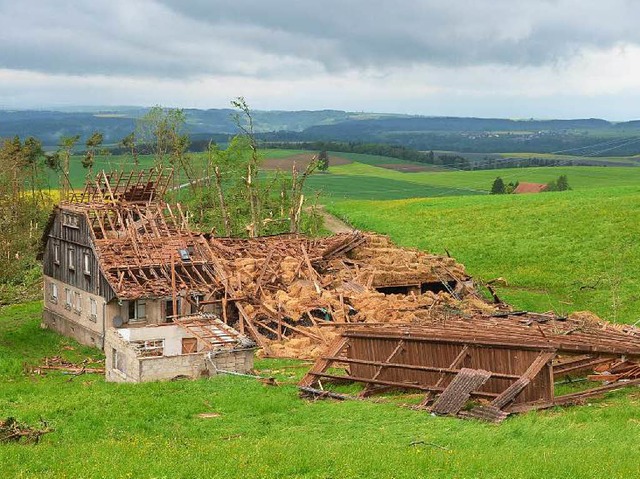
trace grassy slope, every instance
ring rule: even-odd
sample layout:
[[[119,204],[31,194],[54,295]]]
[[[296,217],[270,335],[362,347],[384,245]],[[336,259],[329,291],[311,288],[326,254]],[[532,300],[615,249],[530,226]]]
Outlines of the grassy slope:
[[[532,168],[473,171],[424,172],[406,173],[390,170],[359,162],[330,167],[328,174],[314,175],[308,179],[307,191],[319,191],[327,203],[348,199],[376,199],[381,200],[485,194],[489,191],[494,179],[498,176],[502,177],[506,182],[517,181],[546,183],[555,180],[562,174],[567,174],[571,187],[577,190],[607,186],[631,186],[640,183],[640,168],[576,167]]]
[[[134,385],[108,384],[94,374],[72,379],[56,372],[43,377],[27,377],[20,368],[23,361],[34,363],[46,355],[60,354],[62,345],[77,348],[61,352],[74,359],[87,355],[101,356],[94,350],[80,347],[72,341],[38,327],[41,304],[33,303],[0,309],[0,417],[12,416],[35,424],[42,416],[56,429],[37,445],[0,445],[0,461],[3,478],[164,477],[170,478],[217,477],[408,477],[504,477],[517,478],[636,477],[640,472],[637,443],[639,392],[616,392],[593,404],[514,417],[499,426],[447,418],[438,418],[390,404],[361,401],[341,402],[300,400],[292,384],[270,387],[248,378],[231,377]],[[257,363],[263,374],[274,374],[283,382],[292,382],[303,370],[292,362],[268,360]],[[199,419],[196,413],[219,412],[220,418]]]
[[[488,192],[494,179],[499,176],[506,182],[515,181],[546,183],[556,179],[563,174],[567,175],[571,186],[575,189],[591,188],[606,186],[632,186],[640,183],[640,168],[631,167],[558,167],[515,168],[493,170],[467,171],[429,172],[403,173],[362,164],[356,163],[347,165],[341,165],[330,168],[330,173],[341,176],[369,176],[380,178],[406,181],[418,184],[458,188],[466,188]]]
[[[441,252],[446,248],[476,276],[487,280],[500,276],[507,279],[509,287],[499,288],[501,296],[518,307],[527,309],[569,311],[588,309],[610,319],[634,322],[640,317],[640,295],[637,290],[640,274],[640,246],[636,239],[640,233],[640,187],[616,187],[530,195],[485,196],[420,199],[388,202],[354,201],[337,203],[329,207],[331,211],[347,219],[356,227],[389,234],[401,244]]]

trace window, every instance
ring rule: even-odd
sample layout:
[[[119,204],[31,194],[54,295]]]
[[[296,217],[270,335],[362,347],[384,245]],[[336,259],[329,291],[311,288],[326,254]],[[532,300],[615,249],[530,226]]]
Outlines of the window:
[[[81,295],[79,292],[75,292],[74,295],[74,300],[75,298],[74,304],[74,308],[77,313],[80,313],[82,310],[82,304]]]
[[[173,311],[173,299],[169,299],[165,301],[165,317],[167,321],[168,322],[172,322],[172,317],[174,316]],[[181,307],[181,299],[177,297],[176,302],[176,307],[177,315],[180,315]]]
[[[90,256],[88,252],[84,252],[83,255],[83,271],[85,275],[89,275],[91,274],[90,267]]]
[[[192,314],[196,314],[200,308],[200,302],[204,299],[203,295],[194,294],[192,297],[194,302],[190,303],[190,313]]]
[[[50,298],[52,302],[57,303],[58,297],[58,288],[56,283],[51,283],[50,286]]]
[[[91,298],[90,299],[90,320],[94,322],[98,321],[97,320],[97,303],[95,299]]]
[[[133,322],[138,321],[142,321],[146,320],[146,301],[137,300],[135,301],[128,301],[128,315],[129,321]]]
[[[73,228],[79,228],[79,220],[78,216],[70,213],[63,213],[63,217],[62,218],[63,222],[63,226]]]
[[[60,244],[58,243],[54,243],[53,245],[53,249],[54,263],[58,265],[60,264]]]
[[[69,288],[65,288],[65,308],[67,309],[71,309],[72,305],[72,294],[70,289]]]
[[[68,261],[68,268],[71,270],[75,270],[74,252],[75,252],[74,248],[73,247],[69,247],[67,251]]]

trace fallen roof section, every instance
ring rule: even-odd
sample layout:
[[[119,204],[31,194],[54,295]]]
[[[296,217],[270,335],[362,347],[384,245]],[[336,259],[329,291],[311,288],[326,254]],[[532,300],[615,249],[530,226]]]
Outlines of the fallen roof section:
[[[351,326],[341,333],[326,353],[320,357],[298,385],[305,394],[323,397],[330,382],[356,382],[365,386],[359,396],[366,396],[390,389],[422,391],[426,394],[419,406],[437,414],[456,415],[500,422],[511,413],[575,403],[617,388],[640,383],[640,329],[628,326],[620,327],[608,323],[524,313],[499,317],[480,316],[412,325]],[[605,373],[587,376],[590,381],[604,381],[606,385],[556,396],[554,380],[568,374],[591,371],[595,369]]]

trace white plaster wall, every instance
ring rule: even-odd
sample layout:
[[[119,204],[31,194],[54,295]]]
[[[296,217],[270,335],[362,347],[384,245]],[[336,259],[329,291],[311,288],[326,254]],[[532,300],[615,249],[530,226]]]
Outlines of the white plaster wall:
[[[127,341],[154,340],[159,340],[164,339],[164,356],[174,356],[182,354],[182,339],[186,337],[192,338],[194,336],[188,333],[177,325],[168,323],[170,324],[153,326],[129,328],[118,328],[118,333]]]

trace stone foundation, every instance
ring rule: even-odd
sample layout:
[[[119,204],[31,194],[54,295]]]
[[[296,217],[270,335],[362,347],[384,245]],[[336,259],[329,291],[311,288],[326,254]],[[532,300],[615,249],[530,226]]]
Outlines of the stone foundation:
[[[74,338],[81,344],[98,348],[103,350],[104,344],[104,336],[97,332],[87,328],[77,322],[55,313],[45,308],[43,312],[41,327],[55,331],[60,334]]]

